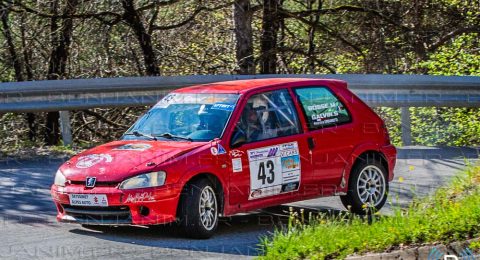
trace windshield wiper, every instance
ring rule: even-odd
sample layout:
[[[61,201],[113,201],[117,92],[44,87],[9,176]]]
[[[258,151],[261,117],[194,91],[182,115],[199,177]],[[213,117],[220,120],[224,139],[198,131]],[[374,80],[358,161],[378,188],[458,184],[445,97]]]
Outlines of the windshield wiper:
[[[150,139],[151,140],[157,141],[158,139],[154,136],[140,132],[135,130],[136,131],[131,132],[133,133],[129,133],[127,134],[132,134],[137,137],[146,137]]]
[[[186,140],[191,142],[194,140],[188,137],[184,137],[176,135],[173,135],[169,133],[162,133],[164,134],[156,135],[162,137],[169,139],[179,139]]]

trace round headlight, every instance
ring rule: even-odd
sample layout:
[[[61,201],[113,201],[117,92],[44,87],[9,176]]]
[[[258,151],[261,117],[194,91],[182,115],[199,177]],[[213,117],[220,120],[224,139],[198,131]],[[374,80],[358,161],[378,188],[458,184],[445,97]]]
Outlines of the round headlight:
[[[157,171],[159,172],[153,172],[139,175],[128,179],[122,182],[119,187],[121,189],[134,189],[141,188],[156,187],[164,185],[166,176],[166,173],[162,171]]]
[[[56,174],[55,175],[54,184],[58,186],[64,187],[67,180],[66,179],[66,178],[60,170],[57,170]]]

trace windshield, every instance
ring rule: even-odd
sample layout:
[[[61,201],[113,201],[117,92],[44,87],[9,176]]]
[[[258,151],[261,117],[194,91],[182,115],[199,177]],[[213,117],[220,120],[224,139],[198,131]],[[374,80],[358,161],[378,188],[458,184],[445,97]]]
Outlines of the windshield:
[[[166,96],[144,115],[124,134],[123,139],[129,140],[136,139],[150,139],[158,137],[167,139],[176,140],[209,141],[215,138],[221,137],[226,124],[235,107],[239,95],[235,94],[213,94],[171,93]]]

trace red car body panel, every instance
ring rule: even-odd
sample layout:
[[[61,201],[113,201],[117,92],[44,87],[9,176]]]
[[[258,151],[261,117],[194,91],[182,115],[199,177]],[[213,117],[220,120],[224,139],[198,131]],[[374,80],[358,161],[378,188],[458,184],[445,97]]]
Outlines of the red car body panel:
[[[287,79],[263,79],[214,83],[178,89],[175,93],[237,93],[241,95],[221,138],[206,142],[172,141],[114,141],[89,150],[75,156],[61,166],[59,170],[63,173],[68,181],[65,187],[52,186],[51,193],[58,210],[57,220],[62,221],[73,221],[67,212],[70,205],[69,194],[101,194],[106,195],[109,207],[125,207],[132,217],[124,223],[138,225],[160,224],[175,221],[180,195],[186,183],[199,175],[210,176],[219,182],[223,190],[222,211],[224,216],[280,204],[323,196],[342,194],[347,191],[349,174],[356,159],[365,152],[372,151],[380,153],[387,163],[388,179],[393,180],[393,169],[395,165],[396,149],[390,142],[383,121],[363,102],[348,89],[345,82],[337,80]],[[287,89],[292,97],[301,125],[301,133],[246,144],[234,149],[230,147],[230,139],[235,125],[249,97],[257,93],[276,89]],[[301,180],[298,190],[277,195],[253,200],[248,199],[250,192],[249,166],[246,154],[247,150],[292,142],[297,142],[301,165]],[[339,126],[309,131],[303,110],[293,91],[296,87],[325,86],[346,106],[351,115],[351,122]],[[127,178],[153,171],[163,171],[167,173],[165,185],[160,187],[128,190],[118,189],[119,184]],[[232,173],[232,158],[242,158],[243,173]],[[85,188],[86,177],[96,177],[97,185],[92,188]],[[227,151],[223,154],[212,154],[211,148],[220,145]],[[148,149],[120,149],[125,145],[133,145],[148,146]],[[313,140],[316,148],[310,149],[309,139]],[[149,208],[149,214],[141,214],[144,207]]]
[[[121,150],[118,148],[128,144],[142,144],[147,142],[141,141],[114,141],[94,148],[80,154],[67,161],[60,169],[65,174],[70,181],[78,181],[83,183],[88,176],[96,176],[97,183],[106,182],[120,182],[129,177],[152,170],[152,166],[147,166],[147,163],[152,162],[156,165],[171,159],[176,156],[192,150],[205,144],[203,143],[178,142],[164,141],[148,142],[151,148],[143,151],[127,150]],[[104,159],[93,167],[85,168],[80,168],[76,167],[78,160],[84,156],[91,154],[108,154],[112,159],[109,161]]]

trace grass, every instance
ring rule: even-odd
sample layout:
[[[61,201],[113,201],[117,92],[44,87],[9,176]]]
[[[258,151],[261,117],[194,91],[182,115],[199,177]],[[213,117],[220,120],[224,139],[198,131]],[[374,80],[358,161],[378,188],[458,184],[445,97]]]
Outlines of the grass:
[[[309,225],[305,224],[303,213],[291,215],[287,230],[276,230],[273,237],[266,237],[262,239],[261,245],[264,254],[259,258],[270,259],[320,259],[343,258],[354,253],[379,252],[407,245],[416,245],[426,243],[445,243],[479,237],[480,233],[480,166],[472,166],[454,178],[448,186],[439,189],[432,196],[413,202],[408,209],[396,209],[392,216],[384,216],[376,215],[368,221],[364,218],[347,213],[336,216],[331,216],[324,214],[313,217],[308,215]],[[480,248],[480,244],[471,244],[472,249]]]

